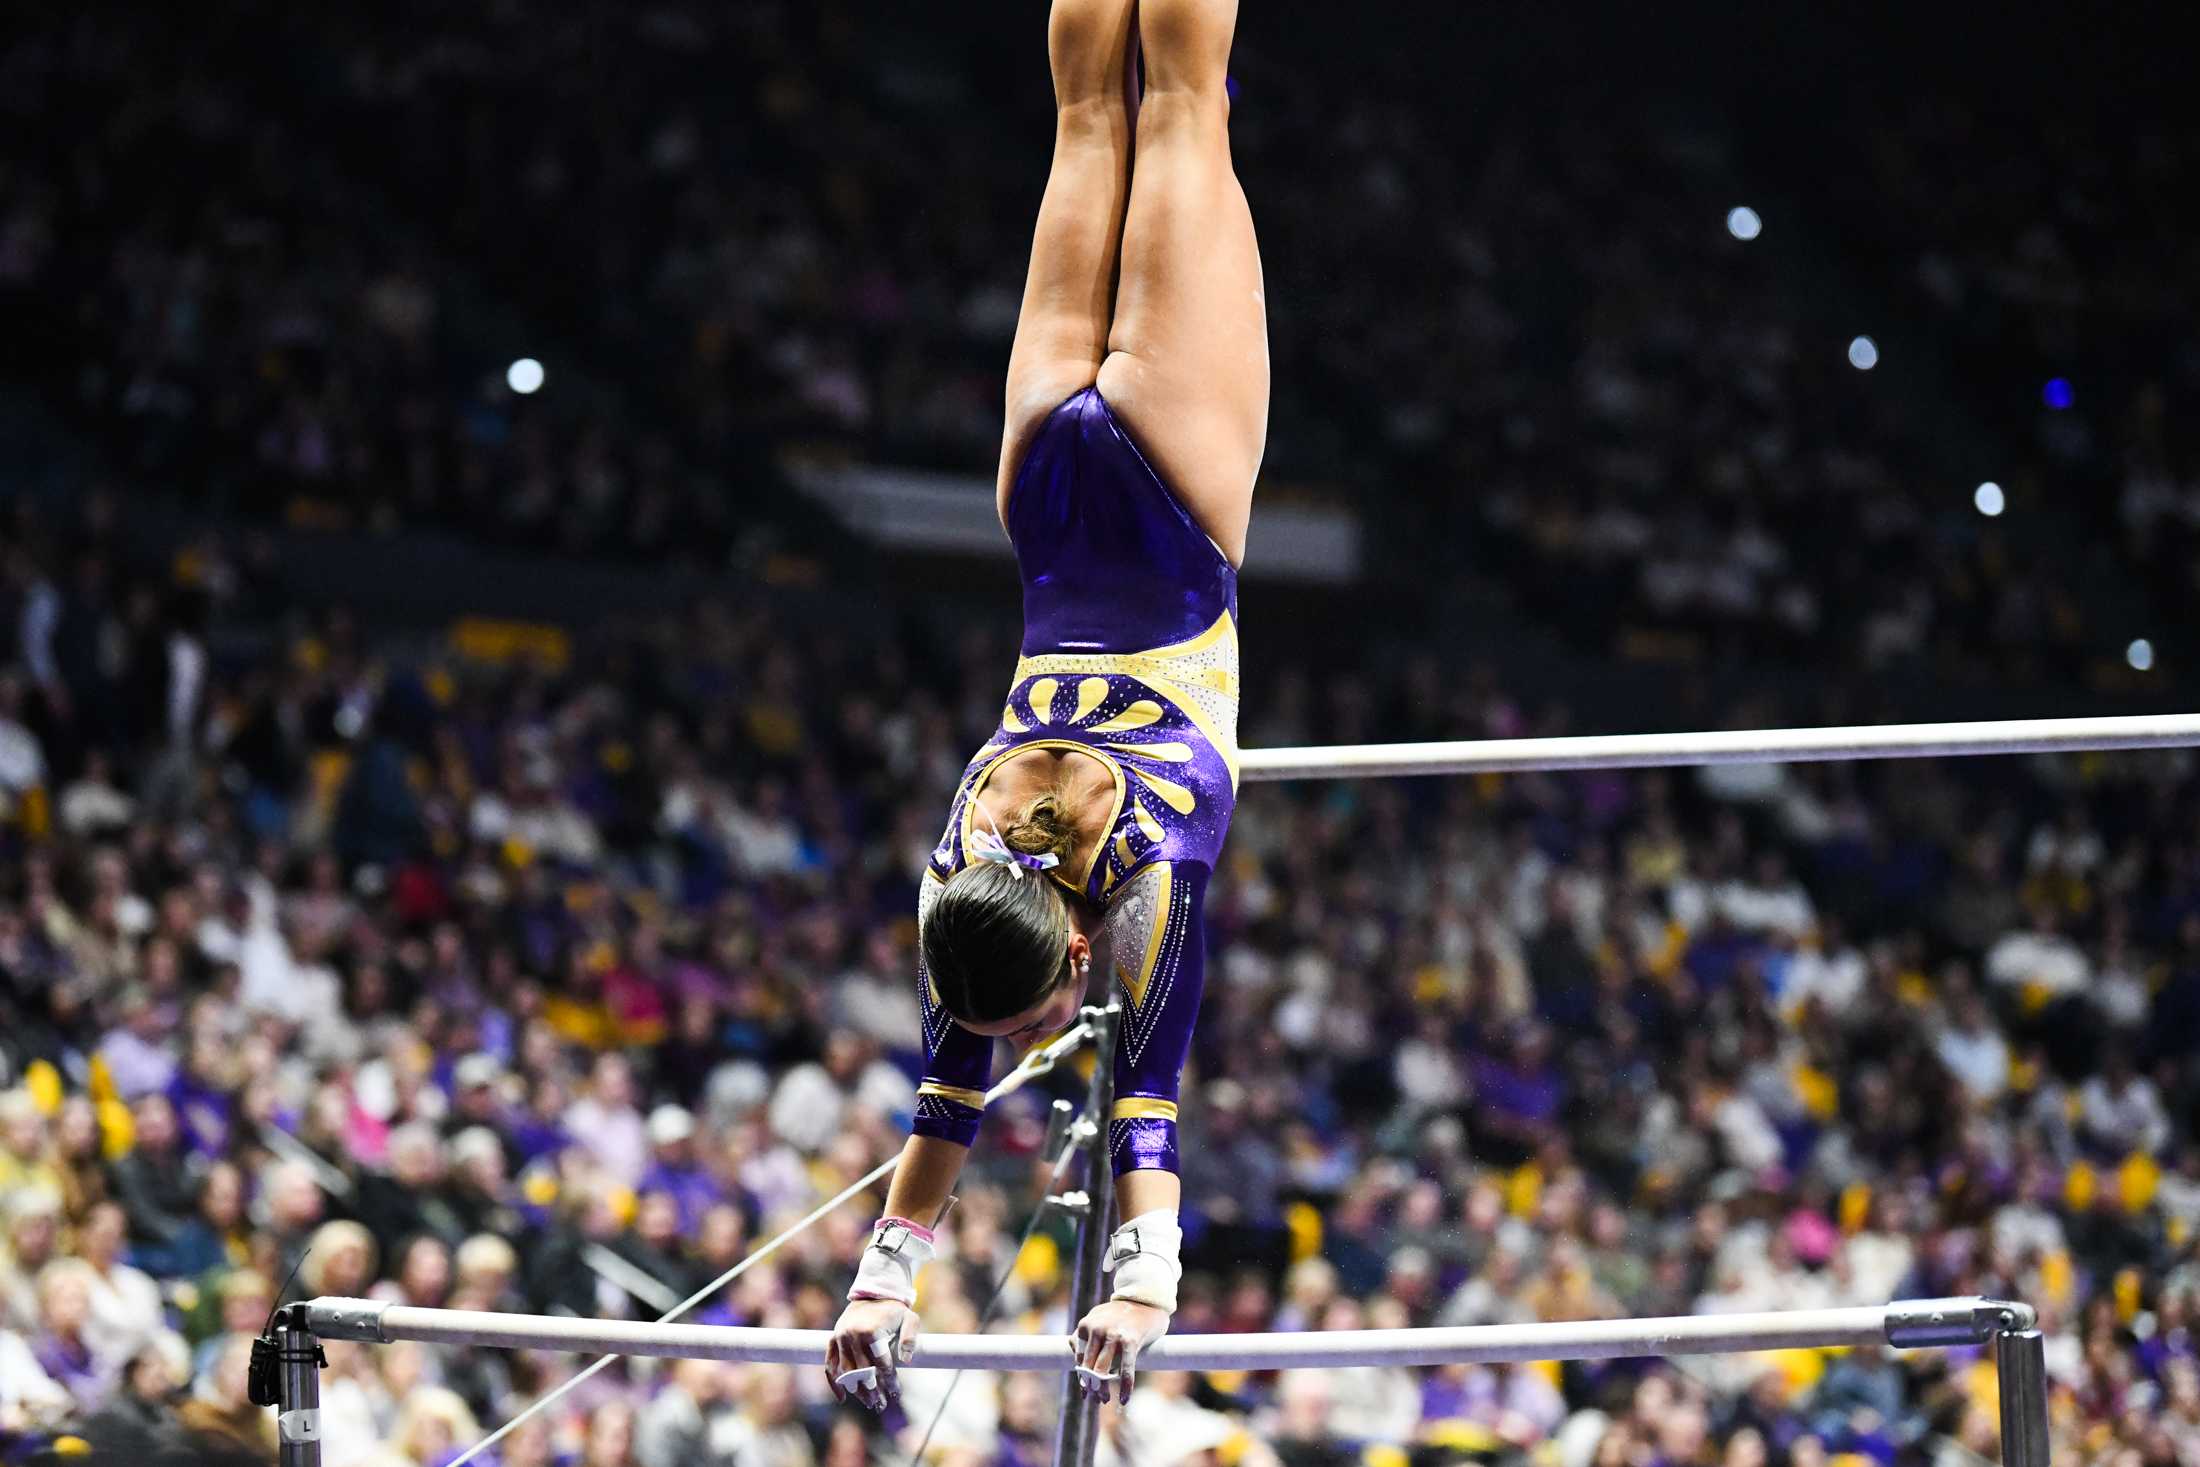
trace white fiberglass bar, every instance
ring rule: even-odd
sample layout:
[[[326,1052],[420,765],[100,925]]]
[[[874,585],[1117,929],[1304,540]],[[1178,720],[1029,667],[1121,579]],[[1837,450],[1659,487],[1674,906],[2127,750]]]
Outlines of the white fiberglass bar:
[[[1983,1343],[2005,1330],[2029,1328],[2034,1315],[2026,1305],[1961,1297],[1864,1307],[1665,1318],[1473,1327],[1167,1337],[1141,1352],[1144,1369],[1221,1370],[1600,1359],[1879,1344],[1903,1347]],[[412,1340],[430,1343],[821,1366],[828,1336],[824,1331],[666,1324],[432,1309],[326,1297],[303,1306],[312,1329],[321,1338],[381,1342]],[[1052,1335],[924,1335],[908,1367],[1066,1372],[1074,1362],[1068,1337]]]
[[[1244,781],[1394,777],[1777,762],[2126,750],[2200,746],[2200,713],[1944,723],[1297,747],[1243,750],[1239,774]]]

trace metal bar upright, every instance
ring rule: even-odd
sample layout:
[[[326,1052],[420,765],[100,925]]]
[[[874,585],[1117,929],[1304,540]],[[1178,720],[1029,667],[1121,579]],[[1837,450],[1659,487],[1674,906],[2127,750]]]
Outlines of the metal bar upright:
[[[2050,1467],[2049,1423],[2043,1334],[2037,1328],[1999,1332],[1995,1339],[2001,1425],[2003,1467]]]
[[[1114,1060],[1122,1009],[1112,1001],[1103,1008],[1087,1008],[1083,1015],[1092,1026],[1094,1066],[1083,1116],[1091,1127],[1083,1142],[1085,1157],[1082,1184],[1087,1206],[1072,1214],[1077,1220],[1077,1240],[1070,1306],[1071,1327],[1101,1300],[1103,1264],[1109,1239],[1113,1188],[1109,1164],[1109,1135],[1114,1096]],[[1074,1371],[1064,1375],[1064,1402],[1053,1467],[1091,1467],[1097,1442],[1098,1405],[1079,1389]]]
[[[287,1306],[282,1312],[275,1335],[278,1351],[278,1467],[322,1467],[319,1385],[322,1356],[319,1340],[309,1327],[308,1305],[301,1303]]]

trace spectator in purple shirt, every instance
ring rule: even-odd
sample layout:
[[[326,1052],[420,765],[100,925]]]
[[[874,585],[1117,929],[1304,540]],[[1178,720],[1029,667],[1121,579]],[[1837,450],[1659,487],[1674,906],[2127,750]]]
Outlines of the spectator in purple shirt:
[[[509,1134],[517,1167],[523,1170],[546,1157],[553,1158],[573,1144],[573,1136],[563,1120],[568,1100],[567,1087],[559,1076],[552,1074],[537,1078],[530,1092],[527,1106],[514,1120]]]
[[[204,1033],[193,1036],[186,1062],[168,1090],[187,1150],[194,1156],[211,1159],[227,1155],[236,1108],[235,1098],[234,1055],[216,1034]]]
[[[637,1191],[669,1193],[678,1207],[681,1233],[692,1236],[706,1212],[725,1198],[720,1184],[696,1158],[694,1140],[696,1125],[693,1115],[681,1105],[665,1104],[653,1109],[646,1124],[651,1157],[638,1185]]]
[[[1473,1118],[1477,1148],[1492,1160],[1518,1162],[1533,1154],[1555,1125],[1564,1096],[1559,1072],[1552,1063],[1550,1032],[1539,1023],[1523,1022],[1508,1031],[1501,1056],[1477,1055],[1473,1067]]]
[[[69,1391],[82,1410],[93,1411],[104,1401],[112,1382],[112,1363],[100,1357],[85,1335],[91,1312],[91,1266],[78,1258],[62,1258],[48,1264],[39,1275],[37,1290],[41,1324],[32,1346],[35,1359],[46,1375]]]

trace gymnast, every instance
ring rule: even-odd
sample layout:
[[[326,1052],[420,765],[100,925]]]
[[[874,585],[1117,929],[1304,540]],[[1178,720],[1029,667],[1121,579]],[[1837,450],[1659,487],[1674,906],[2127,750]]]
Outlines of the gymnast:
[[[1269,377],[1262,275],[1252,219],[1230,159],[1226,73],[1237,0],[1053,0],[1047,40],[1056,102],[1055,143],[1006,376],[1006,424],[995,493],[1024,587],[1022,650],[999,725],[964,770],[918,894],[919,987],[928,1060],[913,1128],[826,1355],[827,1378],[877,1409],[899,1394],[894,1368],[913,1351],[915,1282],[976,1134],[997,1038],[1026,1051],[1072,1023],[1090,982],[1121,984],[1124,1010],[1108,1139],[1120,1219],[1107,1254],[1113,1294],[1077,1323],[1074,1344],[1088,1395],[1129,1394],[1138,1350],[1166,1332],[1180,1275],[1177,1091],[1203,986],[1203,897],[1234,808],[1238,693],[1236,583],[1266,431]]]

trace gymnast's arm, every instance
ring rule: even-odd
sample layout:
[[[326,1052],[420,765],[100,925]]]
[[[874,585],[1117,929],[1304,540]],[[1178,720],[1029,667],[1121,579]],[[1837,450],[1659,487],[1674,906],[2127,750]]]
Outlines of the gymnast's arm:
[[[917,1111],[888,1192],[886,1217],[911,1220],[931,1229],[941,1221],[956,1181],[974,1143],[981,1122],[985,1091],[990,1079],[994,1041],[961,1028],[932,1001],[930,985],[920,966],[927,1062],[918,1094]]]
[[[939,1225],[979,1128],[993,1058],[993,1041],[961,1028],[938,1002],[920,958],[917,979],[927,1060],[912,1129],[892,1178],[884,1217],[879,1218],[827,1350],[826,1374],[838,1395],[842,1376],[867,1368],[877,1371],[875,1385],[856,1387],[875,1410],[899,1395],[894,1366],[908,1358],[919,1330],[913,1307],[916,1275],[934,1254],[933,1229]],[[928,871],[920,883],[918,926],[943,884]]]
[[[1203,991],[1205,866],[1188,862],[1150,864],[1131,875],[1111,902],[1107,922],[1111,971],[1123,990],[1125,1010],[1115,1056],[1116,1097],[1109,1123],[1109,1146],[1121,1223],[1109,1248],[1114,1295],[1079,1322],[1075,1338],[1081,1366],[1128,1396],[1139,1350],[1164,1333],[1175,1305],[1180,1272],[1178,1094]]]
[[[836,1396],[842,1394],[841,1378],[864,1368],[876,1371],[875,1384],[852,1387],[867,1404],[878,1410],[900,1395],[895,1368],[910,1357],[920,1328],[913,1309],[916,1275],[933,1254],[933,1228],[940,1222],[969,1151],[969,1144],[917,1133],[906,1140],[889,1189],[886,1215],[878,1221],[843,1312],[828,1343],[825,1370]]]
[[[886,1204],[886,1216],[925,1221],[929,1227],[939,1222],[971,1149],[966,1144],[913,1132],[905,1143],[891,1181]]]
[[[1123,991],[1125,1012],[1115,1059],[1115,1099],[1108,1140],[1122,1216],[1132,1219],[1153,1205],[1176,1206],[1179,1189],[1178,1102],[1181,1074],[1188,1056],[1204,988],[1204,898],[1209,876],[1206,866],[1188,862],[1147,864],[1127,879],[1110,907],[1106,925],[1112,975]]]

